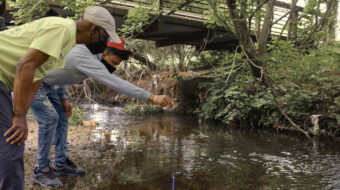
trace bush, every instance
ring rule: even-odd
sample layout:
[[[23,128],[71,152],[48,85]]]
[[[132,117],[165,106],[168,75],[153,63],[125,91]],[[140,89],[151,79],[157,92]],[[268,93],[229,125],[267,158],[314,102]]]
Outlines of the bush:
[[[320,114],[327,121],[320,127],[331,134],[340,129],[340,64],[340,45],[333,47],[326,46],[318,50],[309,50],[301,53],[288,42],[281,42],[280,49],[272,50],[269,55],[267,68],[269,71],[270,83],[279,103],[284,111],[298,124],[304,126],[310,121],[309,116],[315,114]],[[224,70],[225,74],[221,75],[221,70],[215,73],[216,77],[213,83],[201,83],[202,95],[202,106],[197,111],[200,117],[206,119],[214,119],[222,121],[227,124],[234,123],[238,125],[243,124],[247,125],[251,124],[255,126],[274,126],[278,124],[283,125],[287,123],[274,101],[270,89],[254,79],[249,71],[249,68],[244,67],[232,75],[227,85],[225,82],[228,74],[228,70]]]
[[[72,112],[72,116],[69,120],[69,125],[81,125],[82,123],[83,118],[84,120],[84,111],[81,109],[76,105],[74,105],[73,108]]]

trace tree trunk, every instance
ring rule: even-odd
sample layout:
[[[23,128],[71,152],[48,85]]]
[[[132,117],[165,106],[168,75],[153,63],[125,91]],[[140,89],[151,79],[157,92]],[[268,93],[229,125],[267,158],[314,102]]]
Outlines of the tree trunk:
[[[181,46],[180,45],[174,48],[177,49],[178,55],[178,61],[179,59],[178,67],[179,71],[183,71],[184,67],[183,55],[184,57]]]
[[[142,64],[147,66],[151,71],[155,71],[157,68],[155,64],[150,61],[142,55],[138,53],[134,52],[133,58],[137,60],[142,63]]]
[[[1,17],[4,13],[6,9],[6,0],[1,0],[0,3],[0,15]]]
[[[236,5],[236,1],[234,0],[227,0],[227,5],[229,10],[229,14],[235,28],[235,33],[240,45],[244,50],[250,60],[249,62],[253,76],[257,78],[261,78],[262,74],[261,68],[263,64],[259,57],[252,39],[251,40],[250,32],[248,32],[248,26],[246,21],[245,18],[239,18],[241,17],[237,14]]]
[[[254,31],[256,35],[257,41],[258,39],[258,37],[260,33],[261,29],[261,18],[260,14],[257,14],[255,17],[255,26]],[[258,0],[256,1],[257,7],[259,7],[261,3],[260,0]]]
[[[259,55],[261,59],[264,59],[267,51],[268,37],[269,39],[271,29],[272,21],[274,12],[273,12],[275,0],[269,0],[267,4],[266,11],[263,24],[262,29],[260,33],[259,40]]]
[[[290,6],[290,10],[292,13],[291,17],[289,18],[288,25],[288,35],[287,39],[289,40],[294,39],[296,39],[297,35],[297,25],[298,15],[298,11],[294,10],[293,10],[297,2],[297,0],[292,0],[292,2]]]
[[[331,21],[329,23],[328,28],[327,26],[328,31],[327,31],[329,34],[328,38],[325,40],[328,42],[335,40],[337,31],[337,18],[339,13],[338,10],[339,5],[338,2],[335,6],[335,11],[331,17]]]

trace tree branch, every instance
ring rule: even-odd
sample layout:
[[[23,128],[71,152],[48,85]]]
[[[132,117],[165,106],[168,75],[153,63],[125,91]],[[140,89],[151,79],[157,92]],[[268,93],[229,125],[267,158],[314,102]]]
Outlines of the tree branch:
[[[163,11],[162,9],[161,12],[150,21],[150,23],[149,23],[143,27],[143,30],[145,30],[151,26],[153,22],[154,23],[161,15],[162,17]],[[187,1],[179,6],[178,9],[180,9],[189,4],[193,1],[191,0],[187,0]],[[174,13],[175,11],[176,13],[176,10],[172,10],[165,15],[168,16]],[[140,34],[140,32],[136,34],[130,37],[130,38],[134,38],[136,36]]]
[[[293,0],[294,4],[292,6],[291,11],[290,9],[290,14],[286,22],[281,31],[279,36],[276,40],[274,44],[274,48],[275,47],[279,44],[278,43],[282,36],[284,30],[292,16],[295,11],[298,0],[294,1]]]
[[[259,40],[259,53],[260,57],[264,57],[265,53],[266,55],[268,39],[269,35],[269,32],[271,28],[271,24],[274,12],[273,11],[275,0],[269,0],[267,4],[266,13],[264,18],[264,22],[262,26],[262,29],[260,33]]]
[[[218,13],[216,6],[216,2],[213,0],[208,0],[208,2],[214,13],[214,14],[218,20],[226,26],[228,30],[229,30],[234,34],[236,33],[232,30],[231,23],[227,23],[229,22],[227,20],[223,20],[219,14]]]
[[[294,128],[302,133],[309,139],[311,139],[309,134],[307,133],[309,132],[304,131],[300,126],[296,125],[293,121],[285,112],[281,107],[276,98],[274,91],[269,83],[267,78],[269,78],[266,73],[264,68],[262,66],[261,69],[261,74],[263,74],[264,80],[262,80],[267,87],[271,90],[271,93],[273,97],[274,102],[275,102],[279,109],[281,113],[294,127]],[[241,46],[242,49],[247,58],[247,59],[253,66],[258,67],[254,62],[250,59],[244,50],[245,49]]]
[[[264,0],[263,2],[259,4],[252,14],[252,16],[251,14],[249,18],[251,21],[254,16],[255,16],[256,12],[260,10],[263,6],[264,5],[268,2],[268,0]]]
[[[21,19],[25,17],[34,11],[37,7],[37,6],[41,4],[44,0],[39,0],[36,4],[32,6],[32,7],[28,12],[23,15],[22,15],[16,19]]]
[[[272,22],[271,27],[276,24],[285,17],[289,14],[291,13],[289,12],[288,12],[282,16],[274,22]],[[288,20],[288,19],[287,18],[287,20]]]
[[[230,71],[229,72],[228,76],[225,82],[226,86],[227,85],[231,75],[234,69],[234,67],[236,60],[236,55],[239,48],[239,46],[237,47],[236,48],[234,55],[232,66]]]
[[[192,2],[194,1],[191,0],[187,0],[185,3],[181,4],[178,8],[178,10],[191,3]],[[176,10],[172,10],[164,15],[168,16],[174,13],[175,11],[176,13]]]
[[[293,124],[294,128],[302,133],[309,139],[311,139],[311,138],[308,132],[303,130],[300,126],[296,125],[293,121],[285,112],[281,107],[277,100],[273,90],[271,86],[268,86],[269,85],[267,82],[267,86],[269,87],[275,103],[278,107],[281,113],[291,124],[292,126]],[[265,81],[267,81],[266,79]]]
[[[324,26],[330,16],[332,12],[332,11],[336,10],[337,6],[335,6],[335,3],[339,2],[336,0],[329,0],[331,1],[326,1],[328,4],[327,9],[323,16],[321,18],[319,23],[313,26],[313,27],[310,33],[307,38],[306,38],[302,41],[300,45],[303,46],[307,44],[305,43],[308,43],[313,34],[317,32],[320,28]]]
[[[133,58],[137,60],[145,65],[150,68],[150,70],[154,71],[157,68],[155,64],[150,61],[142,55],[139,53],[135,52],[133,56]]]
[[[247,36],[248,36],[250,35],[251,27],[252,18],[255,16],[256,12],[260,10],[263,6],[265,4],[269,1],[268,0],[264,0],[263,2],[259,4],[251,16],[249,17],[248,22],[248,29]],[[258,33],[260,32],[259,30]]]

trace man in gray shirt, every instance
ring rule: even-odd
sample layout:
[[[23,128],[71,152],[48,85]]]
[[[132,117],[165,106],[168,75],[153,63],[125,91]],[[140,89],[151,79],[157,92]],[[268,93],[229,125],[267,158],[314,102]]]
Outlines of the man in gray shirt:
[[[72,107],[67,98],[67,89],[65,85],[77,84],[90,77],[97,81],[118,92],[126,95],[154,103],[163,107],[169,105],[173,104],[167,95],[154,95],[122,79],[111,73],[120,62],[127,59],[133,53],[129,50],[125,49],[124,44],[124,39],[120,38],[121,42],[120,44],[108,42],[105,51],[101,54],[94,54],[102,51],[100,47],[91,47],[81,44],[72,49],[70,53],[66,56],[65,68],[53,71],[44,78],[43,83],[36,94],[32,104],[31,109],[35,116],[39,125],[37,166],[31,180],[33,184],[38,184],[44,187],[52,187],[59,186],[63,183],[55,176],[43,176],[36,171],[44,171],[44,168],[50,167],[50,151],[54,138],[55,146],[55,164],[52,168],[56,176],[75,176],[85,174],[85,171],[77,167],[66,155],[66,149],[68,125],[68,118],[72,113]]]

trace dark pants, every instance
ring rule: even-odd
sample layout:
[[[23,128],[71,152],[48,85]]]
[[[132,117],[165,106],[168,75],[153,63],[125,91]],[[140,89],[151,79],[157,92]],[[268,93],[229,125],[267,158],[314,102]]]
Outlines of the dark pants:
[[[19,146],[15,145],[11,145],[5,142],[6,138],[4,137],[4,133],[12,126],[12,122],[13,112],[11,95],[6,86],[0,81],[0,190],[24,190],[24,162],[23,160],[24,144]]]

